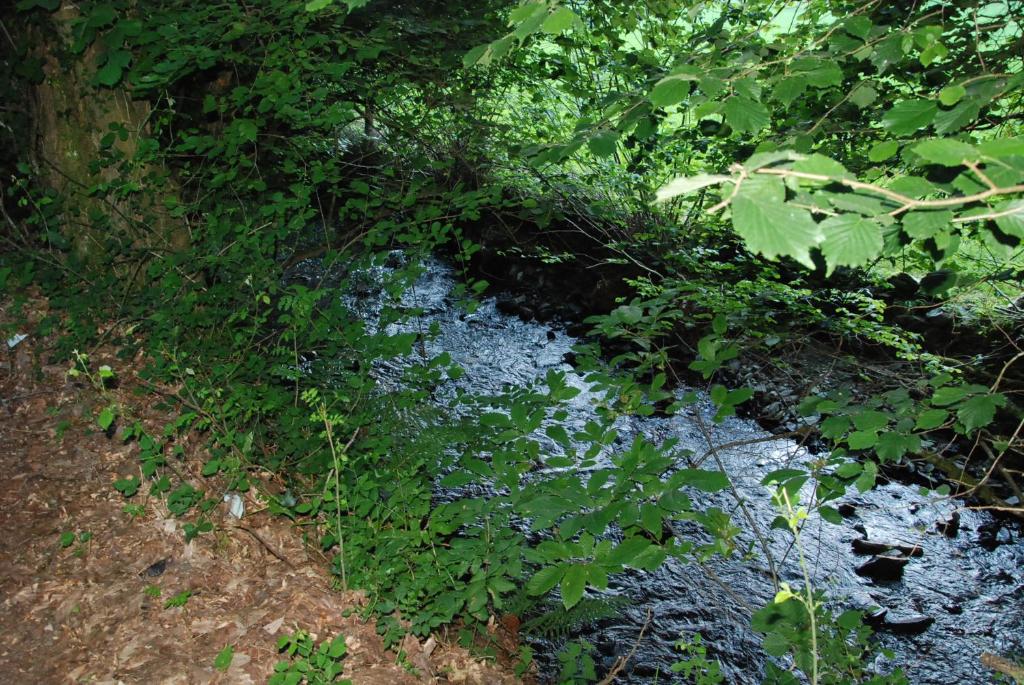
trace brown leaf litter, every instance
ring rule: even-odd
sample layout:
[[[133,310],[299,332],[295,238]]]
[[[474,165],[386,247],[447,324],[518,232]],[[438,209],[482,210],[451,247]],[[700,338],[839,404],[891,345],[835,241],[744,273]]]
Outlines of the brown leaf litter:
[[[30,322],[21,325],[29,337],[12,349],[0,339],[0,552],[0,632],[5,636],[0,651],[0,681],[15,683],[264,683],[279,660],[277,639],[301,629],[322,640],[343,634],[349,647],[343,674],[357,685],[433,683],[500,684],[518,682],[504,669],[472,657],[466,650],[431,637],[423,642],[409,635],[402,646],[411,669],[399,665],[395,654],[385,649],[373,623],[359,618],[364,595],[336,590],[321,557],[304,546],[299,532],[285,519],[255,512],[236,522],[222,503],[213,514],[215,530],[186,544],[181,521],[170,514],[161,499],[141,493],[126,501],[111,485],[115,480],[139,473],[136,445],[105,435],[94,422],[102,398],[87,384],[67,378],[70,362],[51,361],[47,340],[34,337],[31,323],[45,316],[46,301],[34,296],[28,308]],[[174,416],[134,390],[133,374],[143,362],[117,359],[112,349],[101,348],[90,355],[94,366],[107,363],[119,373],[116,401],[156,434]],[[197,488],[210,490],[210,483],[198,476],[199,457],[185,460],[179,469]],[[215,657],[229,644],[235,653],[226,672],[214,668]],[[192,593],[183,606],[164,608],[167,600],[188,590]],[[134,518],[122,510],[127,502],[142,504],[145,513]],[[262,504],[249,494],[245,509],[258,512]],[[61,535],[73,533],[76,541],[62,548]],[[0,309],[0,324],[12,319]]]

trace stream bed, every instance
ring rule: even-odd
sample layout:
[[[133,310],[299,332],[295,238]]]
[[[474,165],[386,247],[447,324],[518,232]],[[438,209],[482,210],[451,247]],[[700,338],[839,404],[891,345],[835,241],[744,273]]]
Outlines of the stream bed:
[[[966,509],[963,502],[920,495],[917,488],[897,483],[882,483],[864,495],[852,492],[836,503],[843,515],[842,525],[825,523],[814,515],[802,535],[813,583],[834,600],[835,608],[862,608],[871,615],[879,642],[896,654],[891,664],[879,656],[879,669],[903,668],[911,684],[992,683],[994,674],[980,663],[981,654],[1018,655],[1024,653],[1024,545],[1017,530],[1003,527],[988,514]],[[775,594],[766,563],[734,557],[698,565],[669,560],[655,572],[631,572],[612,577],[608,593],[626,598],[616,616],[585,626],[569,637],[593,643],[600,674],[636,646],[634,655],[616,683],[679,682],[668,668],[681,657],[674,641],[700,632],[711,658],[720,660],[726,683],[760,683],[766,657],[761,648],[761,637],[750,628],[750,611],[761,607]],[[396,330],[424,330],[434,324],[438,334],[425,344],[429,356],[446,352],[466,373],[440,392],[499,393],[503,387],[527,384],[543,377],[550,370],[565,372],[569,383],[583,391],[566,405],[569,434],[596,417],[585,381],[566,360],[577,341],[559,326],[525,321],[501,311],[492,297],[470,314],[451,297],[457,280],[449,266],[429,259],[417,283],[402,295],[400,305],[421,310],[415,321],[391,326]],[[619,439],[612,449],[623,449],[639,434],[658,445],[671,437],[698,455],[708,451],[702,422],[716,445],[749,443],[719,452],[726,470],[751,513],[769,539],[781,580],[802,587],[803,577],[789,536],[768,528],[777,513],[761,480],[765,474],[808,456],[789,440],[773,440],[754,422],[733,417],[714,425],[712,405],[706,399],[671,417],[625,417],[618,420]],[[878,552],[872,543],[915,549],[897,580],[863,569]],[[691,494],[695,508],[714,506],[733,512],[736,504],[730,493]],[[384,295],[379,291],[349,301],[371,323]],[[541,641],[535,645],[542,670],[552,670],[554,645]],[[678,528],[682,534],[700,534],[683,523]],[[736,525],[747,527],[735,512]]]

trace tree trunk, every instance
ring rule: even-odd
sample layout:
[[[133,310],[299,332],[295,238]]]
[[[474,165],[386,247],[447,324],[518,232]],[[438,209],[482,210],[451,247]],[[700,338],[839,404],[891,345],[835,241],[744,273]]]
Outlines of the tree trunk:
[[[109,88],[92,84],[100,49],[94,42],[80,55],[71,55],[72,27],[80,15],[76,5],[66,1],[50,16],[52,28],[44,37],[36,30],[32,36],[45,77],[32,94],[33,143],[29,154],[36,171],[45,184],[62,194],[64,206],[62,233],[71,245],[76,258],[96,265],[118,252],[131,251],[136,253],[177,251],[188,245],[188,236],[179,221],[170,216],[163,200],[176,195],[175,186],[163,168],[137,159],[140,141],[149,133],[148,120],[151,110],[147,101],[133,100],[130,91],[123,87]]]

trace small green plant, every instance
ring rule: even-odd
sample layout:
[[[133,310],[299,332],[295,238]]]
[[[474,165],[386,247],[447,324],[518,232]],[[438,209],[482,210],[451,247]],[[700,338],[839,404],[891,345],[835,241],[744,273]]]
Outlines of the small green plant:
[[[282,637],[278,642],[278,649],[287,656],[288,660],[277,663],[268,685],[298,685],[303,682],[309,685],[352,685],[350,679],[337,680],[343,670],[342,662],[348,651],[344,636],[339,635],[330,640],[325,640],[318,646],[307,632],[299,631],[294,634]]]
[[[181,607],[185,606],[189,600],[195,593],[191,590],[185,590],[164,601],[164,609]]]
[[[671,666],[671,673],[682,674],[687,683],[692,683],[696,685],[717,685],[725,680],[721,670],[721,663],[717,660],[713,661],[707,658],[707,649],[703,643],[703,639],[701,633],[696,633],[688,640],[682,637],[675,643],[675,647],[682,652],[682,658]]]
[[[140,504],[127,503],[122,508],[122,512],[127,515],[132,519],[139,518],[145,515],[145,507]]]
[[[228,670],[232,662],[234,654],[234,646],[229,644],[224,647],[217,655],[214,661],[214,667],[219,671],[224,672]]]
[[[143,590],[143,594],[151,598],[157,598],[163,593],[160,587],[156,585],[149,585]]]
[[[567,643],[558,656],[560,667],[558,679],[559,685],[581,685],[596,681],[596,666],[593,658],[594,646],[588,642],[580,640]]]

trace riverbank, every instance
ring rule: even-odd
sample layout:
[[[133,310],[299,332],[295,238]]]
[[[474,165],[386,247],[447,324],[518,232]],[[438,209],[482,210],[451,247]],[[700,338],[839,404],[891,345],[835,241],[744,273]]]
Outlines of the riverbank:
[[[0,668],[6,680],[27,683],[264,683],[273,675],[278,662],[297,663],[280,650],[280,640],[305,633],[317,643],[341,637],[346,647],[340,663],[344,677],[357,684],[404,685],[441,682],[486,685],[519,681],[438,636],[423,640],[408,635],[402,645],[403,657],[385,648],[374,621],[361,618],[367,597],[358,591],[340,592],[324,557],[289,519],[269,513],[257,487],[225,503],[222,483],[200,474],[206,459],[201,439],[186,438],[169,462],[182,478],[214,501],[207,515],[214,529],[187,542],[184,521],[170,512],[166,498],[140,495],[126,501],[113,483],[139,474],[139,445],[120,439],[128,420],[117,421],[105,432],[96,423],[97,414],[110,401],[156,436],[177,418],[144,390],[137,374],[145,360],[140,356],[125,358],[109,345],[90,351],[94,367],[108,365],[118,380],[101,395],[83,379],[67,376],[72,364],[52,357],[54,338],[38,334],[37,325],[48,312],[44,298],[30,297],[18,324],[24,338],[0,356],[0,469],[6,476],[0,492],[0,628],[5,636]],[[14,317],[5,306],[0,323],[13,323]]]

